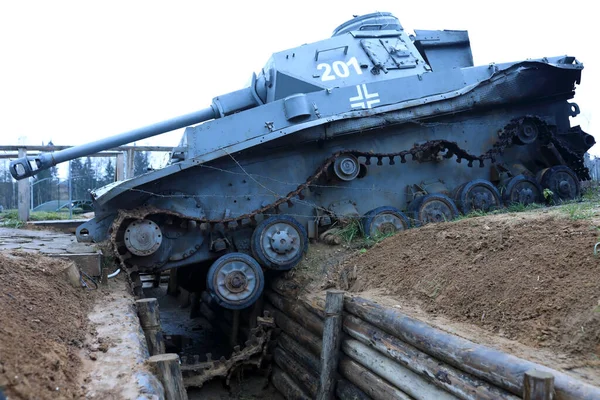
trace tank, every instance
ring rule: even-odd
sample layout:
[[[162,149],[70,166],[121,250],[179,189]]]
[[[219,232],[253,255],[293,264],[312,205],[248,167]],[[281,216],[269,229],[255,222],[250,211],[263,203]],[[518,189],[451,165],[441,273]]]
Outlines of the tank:
[[[11,173],[17,180],[64,161],[185,127],[183,136],[166,167],[91,191],[95,216],[76,230],[78,242],[110,242],[121,263],[133,276],[179,268],[188,284],[206,286],[217,303],[232,310],[250,307],[262,293],[266,272],[291,270],[301,262],[311,240],[319,240],[323,233],[344,221],[358,219],[366,236],[386,235],[425,224],[446,221],[477,210],[488,211],[516,203],[525,204],[571,200],[580,196],[580,181],[590,179],[583,162],[583,155],[596,141],[570,121],[580,110],[572,100],[584,66],[575,57],[565,56],[474,66],[467,30],[417,30],[410,36],[392,13],[375,13],[355,17],[337,27],[330,38],[275,53],[246,88],[214,98],[210,106],[195,113],[80,146],[11,162]]]

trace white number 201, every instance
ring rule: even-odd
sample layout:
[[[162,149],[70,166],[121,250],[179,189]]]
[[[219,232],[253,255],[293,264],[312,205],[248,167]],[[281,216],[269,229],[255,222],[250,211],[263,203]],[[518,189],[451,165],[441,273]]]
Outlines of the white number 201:
[[[324,70],[324,71],[321,77],[321,81],[326,81],[335,80],[337,76],[337,78],[345,78],[350,76],[352,66],[356,74],[362,74],[362,71],[360,67],[356,58],[352,57],[347,62],[339,61],[335,61],[331,64],[327,63],[321,63],[317,65],[317,70]]]

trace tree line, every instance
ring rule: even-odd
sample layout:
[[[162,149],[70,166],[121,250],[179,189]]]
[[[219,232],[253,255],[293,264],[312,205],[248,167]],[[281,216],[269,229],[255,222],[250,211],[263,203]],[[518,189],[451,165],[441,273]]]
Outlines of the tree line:
[[[60,178],[58,168],[54,167],[41,171],[30,179],[32,198],[27,200],[33,203],[34,208],[47,202],[56,201],[60,204],[68,204],[70,188],[72,200],[90,200],[90,191],[104,186],[116,181],[116,167],[112,158],[99,158],[83,157],[71,161],[69,173],[66,178]],[[0,164],[0,205],[5,209],[17,209],[17,184],[10,174],[7,162]],[[150,167],[149,156],[148,152],[134,152],[134,177],[146,172]]]

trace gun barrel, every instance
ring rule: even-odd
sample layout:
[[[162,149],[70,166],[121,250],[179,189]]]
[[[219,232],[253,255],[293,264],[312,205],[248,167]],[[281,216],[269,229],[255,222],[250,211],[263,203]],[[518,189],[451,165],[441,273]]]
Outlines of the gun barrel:
[[[180,116],[151,125],[105,138],[95,142],[72,147],[52,153],[45,153],[32,157],[24,157],[10,162],[10,172],[14,179],[19,180],[32,176],[40,171],[51,167],[59,163],[92,154],[126,144],[203,122],[212,119],[217,118],[219,114],[214,111],[213,107],[207,107],[207,108],[188,114]]]

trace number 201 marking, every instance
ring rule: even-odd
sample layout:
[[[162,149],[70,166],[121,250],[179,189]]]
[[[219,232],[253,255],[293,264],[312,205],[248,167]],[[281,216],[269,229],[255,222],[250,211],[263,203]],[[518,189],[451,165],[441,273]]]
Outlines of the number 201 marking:
[[[335,61],[331,64],[327,63],[321,63],[317,65],[317,70],[325,70],[321,77],[321,81],[327,81],[334,80],[337,78],[344,78],[349,77],[351,71],[350,67],[353,67],[355,72],[359,75],[363,73],[360,67],[356,58],[352,57],[347,62],[339,61]]]

